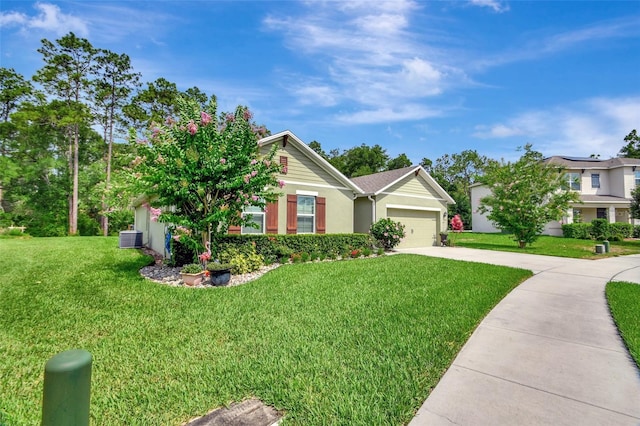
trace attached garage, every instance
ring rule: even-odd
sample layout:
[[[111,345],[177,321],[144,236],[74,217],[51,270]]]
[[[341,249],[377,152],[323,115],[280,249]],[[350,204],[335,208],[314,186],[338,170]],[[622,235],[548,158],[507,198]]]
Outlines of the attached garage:
[[[405,230],[406,236],[397,248],[406,248],[432,246],[437,242],[437,221],[439,212],[419,209],[393,208],[387,207],[387,217],[393,220],[401,223],[405,225]]]

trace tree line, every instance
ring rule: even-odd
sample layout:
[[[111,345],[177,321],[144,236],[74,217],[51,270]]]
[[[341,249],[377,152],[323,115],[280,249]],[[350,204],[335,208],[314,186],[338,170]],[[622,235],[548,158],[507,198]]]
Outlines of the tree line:
[[[27,226],[30,235],[43,236],[115,234],[133,221],[128,167],[137,154],[136,144],[125,143],[131,130],[139,135],[153,123],[162,123],[169,117],[176,115],[178,99],[183,98],[204,107],[214,99],[195,86],[183,91],[178,90],[177,85],[163,78],[142,85],[140,73],[135,72],[128,55],[94,47],[88,40],[70,33],[53,42],[43,39],[39,48],[44,64],[29,80],[10,68],[0,68],[0,227],[11,225]],[[445,155],[434,160],[424,157],[420,163],[457,202],[450,207],[449,216],[460,215],[466,227],[471,225],[470,187],[497,161],[478,154],[475,150],[466,150],[459,153]],[[411,160],[403,153],[392,159],[380,145],[369,146],[365,144],[341,151],[324,152],[319,142],[311,141],[310,147],[349,178],[411,166]],[[640,158],[640,139],[634,129],[626,138],[620,155]],[[263,136],[270,132],[264,128]]]

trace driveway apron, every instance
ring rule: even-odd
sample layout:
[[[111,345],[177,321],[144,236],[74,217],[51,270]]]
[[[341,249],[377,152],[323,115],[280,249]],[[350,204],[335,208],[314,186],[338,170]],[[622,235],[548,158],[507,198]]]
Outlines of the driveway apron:
[[[605,295],[605,284],[611,280],[640,283],[640,255],[594,260],[584,260],[460,248],[427,247],[423,248],[398,250],[399,253],[409,253],[522,268],[532,270],[535,275],[516,288],[493,309],[477,328],[409,425],[640,425],[640,373],[624,344],[611,317]]]

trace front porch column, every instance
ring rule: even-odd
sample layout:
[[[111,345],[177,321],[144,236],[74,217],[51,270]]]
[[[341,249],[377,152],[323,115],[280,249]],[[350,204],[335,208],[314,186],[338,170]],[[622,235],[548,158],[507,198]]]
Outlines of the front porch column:
[[[565,223],[570,224],[574,223],[574,211],[572,207],[571,207],[567,210],[566,215],[566,219]]]
[[[615,223],[616,221],[616,210],[614,206],[610,206],[608,210],[608,219],[609,223]]]

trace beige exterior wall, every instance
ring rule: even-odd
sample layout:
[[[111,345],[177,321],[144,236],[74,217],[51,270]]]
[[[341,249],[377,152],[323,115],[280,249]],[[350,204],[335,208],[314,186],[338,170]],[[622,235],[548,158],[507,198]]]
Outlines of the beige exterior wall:
[[[491,192],[488,187],[481,185],[483,186],[473,186],[471,189],[471,198],[472,220],[472,232],[480,232],[489,233],[502,232],[494,226],[492,222],[488,220],[485,214],[481,214],[478,210],[482,198],[491,194]]]
[[[427,212],[433,212],[428,214],[429,218],[435,215],[436,223],[436,234],[447,228],[447,219],[442,216],[447,210],[447,204],[431,186],[420,176],[415,177],[411,176],[395,184],[376,196],[376,216],[373,221],[388,217],[388,213],[389,209],[396,210],[411,210],[412,208],[416,211]]]
[[[143,245],[147,246],[158,253],[165,254],[164,246],[165,244],[165,237],[166,227],[164,223],[158,222],[154,222],[150,220],[150,213],[148,209],[142,205],[135,208],[135,220],[134,229],[143,232]]]
[[[354,202],[354,232],[359,233],[368,233],[371,225],[373,222],[373,210],[373,202],[366,197],[358,197]]]

